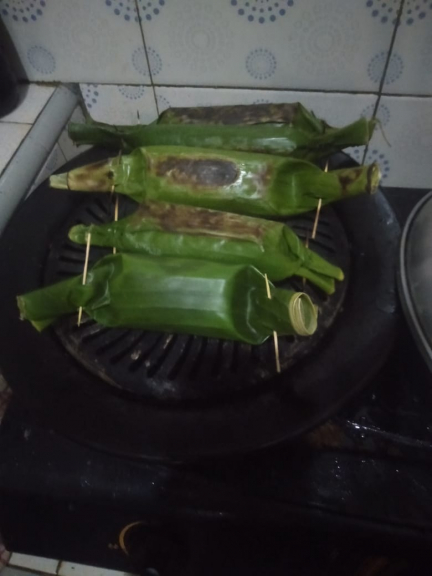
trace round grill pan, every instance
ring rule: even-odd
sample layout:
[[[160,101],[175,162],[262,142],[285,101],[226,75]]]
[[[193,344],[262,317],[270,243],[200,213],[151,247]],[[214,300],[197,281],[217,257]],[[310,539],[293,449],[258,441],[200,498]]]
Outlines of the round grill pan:
[[[148,332],[140,330],[108,329],[87,318],[77,327],[77,314],[56,322],[55,331],[64,346],[80,363],[102,379],[137,398],[176,402],[197,401],[207,403],[217,399],[222,401],[267,382],[276,375],[275,356],[273,339],[268,339],[262,346],[251,346],[243,343],[184,335]],[[313,351],[335,319],[343,301],[349,277],[349,245],[341,223],[331,208],[325,207],[322,212],[315,240],[310,240],[310,246],[324,257],[345,270],[345,281],[337,283],[336,292],[329,297],[309,283],[304,286],[300,278],[291,278],[279,283],[281,287],[307,291],[319,309],[319,328],[312,338],[279,337],[279,356],[282,369],[286,370],[299,360]],[[113,199],[108,195],[101,195],[85,200],[73,213],[53,240],[45,269],[45,285],[83,273],[86,248],[68,240],[68,231],[75,224],[103,223],[113,220]],[[315,215],[311,213],[287,221],[302,239],[311,236]],[[124,197],[119,197],[120,217],[135,211],[136,203]],[[90,252],[90,265],[109,253],[109,249],[93,247]]]
[[[191,397],[142,393],[107,385],[106,379],[67,350],[64,340],[53,329],[39,335],[28,322],[20,322],[15,300],[16,295],[39,287],[53,270],[61,271],[61,266],[52,266],[53,254],[60,258],[58,241],[72,216],[99,199],[71,192],[51,190],[44,182],[15,214],[0,240],[0,366],[7,380],[41,422],[68,436],[108,451],[126,456],[178,462],[211,456],[225,456],[266,447],[296,437],[327,418],[366,384],[382,365],[391,347],[398,320],[394,282],[399,228],[395,217],[383,195],[350,199],[334,206],[338,221],[331,229],[341,226],[340,238],[332,238],[332,246],[343,246],[347,242],[349,265],[349,278],[343,303],[331,326],[308,353],[299,357],[279,375],[272,372],[273,355],[268,347],[264,360],[268,371],[262,379],[242,378],[248,364],[229,343],[230,355],[225,354],[223,346],[217,352],[218,364],[228,364],[229,372],[222,372],[219,381],[230,379],[233,387],[220,385],[225,393],[210,395],[199,391],[217,387],[218,383],[207,370],[187,368],[187,381],[192,376],[196,386],[187,387]],[[103,151],[91,150],[68,164],[62,171],[106,157]],[[332,157],[330,168],[355,165],[346,155]],[[168,343],[162,352],[162,362],[155,364],[153,379],[164,365]],[[137,342],[128,342],[128,354],[136,352]],[[197,346],[190,358],[197,358],[204,352]],[[343,299],[342,293],[332,309],[337,310]],[[333,217],[329,211],[323,217],[323,221]],[[241,381],[255,385],[238,386]],[[185,374],[181,364],[178,374]]]

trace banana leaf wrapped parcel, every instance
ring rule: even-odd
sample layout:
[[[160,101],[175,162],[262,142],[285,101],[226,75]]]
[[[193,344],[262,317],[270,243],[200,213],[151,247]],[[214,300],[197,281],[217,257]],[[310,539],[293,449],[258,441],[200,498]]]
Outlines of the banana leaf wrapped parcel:
[[[55,188],[92,192],[108,192],[115,191],[129,196],[139,202],[146,200],[158,200],[250,215],[265,216],[287,216],[315,209],[320,198],[324,205],[342,198],[375,192],[380,176],[378,165],[374,164],[325,172],[309,162],[295,159],[261,154],[169,146],[155,146],[144,148],[139,148],[129,155],[113,158],[78,168],[62,174],[51,176],[50,185]]]
[[[74,313],[80,307],[93,319],[104,326],[146,329],[236,340],[252,344],[261,344],[276,330],[279,335],[297,335],[308,336],[315,332],[317,325],[317,310],[307,294],[276,288],[270,284],[271,300],[267,295],[265,278],[255,267],[175,258],[156,258],[127,254],[106,255],[89,270],[85,286],[80,275],[17,297],[17,301],[22,318],[30,321],[40,331],[62,315]]]
[[[333,265],[308,248],[289,227],[280,222],[187,206],[148,201],[141,204],[135,213],[118,221],[97,225],[76,225],[69,232],[69,239],[80,244],[85,244],[90,232],[92,245],[108,247],[115,247],[117,251],[146,254],[154,256],[167,256],[197,259],[219,262],[252,265],[275,281],[296,275],[307,279],[330,295],[335,289],[335,280],[343,280],[343,271],[338,267]]]
[[[247,119],[245,124],[237,125],[226,121],[229,113],[219,114],[220,121],[208,124],[196,122],[190,123],[170,123],[175,120],[185,121],[184,114],[174,118],[172,113],[165,112],[160,119],[161,123],[148,125],[117,126],[91,121],[84,123],[71,123],[68,128],[70,137],[77,145],[90,144],[125,152],[130,152],[140,146],[182,146],[272,154],[292,157],[314,161],[351,146],[366,145],[371,139],[376,121],[362,118],[342,128],[332,128],[298,104],[296,109],[291,115],[292,121],[288,123],[253,123],[247,120],[248,113],[252,118],[254,113],[245,111],[238,113],[239,118]]]
[[[267,124],[285,124],[295,129],[316,134],[321,134],[332,128],[324,121],[320,119],[311,111],[298,102],[292,103],[269,103],[207,106],[187,107],[171,107],[162,112],[155,124],[183,124],[206,125],[244,125]]]

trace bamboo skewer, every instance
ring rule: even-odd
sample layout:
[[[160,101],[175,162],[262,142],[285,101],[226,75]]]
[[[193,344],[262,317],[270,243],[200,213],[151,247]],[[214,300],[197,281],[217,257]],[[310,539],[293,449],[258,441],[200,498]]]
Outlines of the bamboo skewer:
[[[313,227],[311,237],[311,239],[315,239],[318,225],[320,213],[322,205],[322,200],[323,199],[319,198]]]
[[[319,220],[321,208],[322,208],[322,198],[319,198],[315,217],[311,236],[311,239],[315,239]],[[306,249],[307,248],[309,247],[309,237],[307,234],[305,242]],[[328,172],[328,162],[327,160],[324,170],[324,172]],[[304,287],[306,283],[306,279],[304,277],[303,279],[303,287]]]
[[[119,198],[117,194],[115,195],[114,216],[114,221],[116,222],[118,221],[119,209]],[[111,188],[111,195],[113,195],[115,191],[115,185],[113,184]],[[120,165],[121,159],[121,153],[122,155],[121,149],[118,156],[118,162]],[[113,250],[113,254],[116,254],[116,248],[114,245]],[[137,114],[139,114],[138,112],[137,110]]]
[[[114,221],[116,222],[118,221],[119,207],[119,198],[117,194],[115,199],[114,216]],[[113,254],[116,254],[116,248],[114,245],[113,250]]]
[[[315,239],[319,220],[320,213],[322,205],[322,198],[319,198],[318,204],[312,232],[311,239]],[[328,172],[328,162],[327,160],[324,170],[324,172]]]
[[[279,355],[278,336],[276,331],[273,331],[273,334],[275,353],[276,369],[279,374],[281,371],[280,360]],[[270,300],[272,299],[271,294],[270,287],[267,274],[265,274],[265,280],[266,284],[267,296]]]
[[[88,269],[89,258],[91,241],[91,233],[88,233],[87,238],[86,250],[84,266],[83,273],[82,285],[86,284]],[[83,310],[82,305],[80,308],[79,306],[77,325],[80,326],[82,317]]]

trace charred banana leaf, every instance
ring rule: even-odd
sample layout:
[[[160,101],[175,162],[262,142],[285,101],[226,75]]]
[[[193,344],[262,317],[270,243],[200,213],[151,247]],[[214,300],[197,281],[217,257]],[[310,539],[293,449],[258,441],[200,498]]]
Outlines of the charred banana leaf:
[[[229,112],[220,112],[221,121],[210,124],[190,123],[167,123],[162,119],[160,124],[127,126],[117,126],[91,121],[83,124],[73,123],[69,124],[69,135],[77,145],[86,144],[98,145],[107,148],[129,152],[140,146],[181,146],[252,152],[289,156],[314,161],[350,146],[364,145],[368,143],[374,130],[375,121],[362,118],[353,123],[341,128],[330,127],[299,105],[293,114],[293,121],[288,123],[255,123],[248,119],[248,111],[240,111],[240,117],[248,124],[234,125],[230,121],[226,126]],[[290,112],[282,112],[279,117],[291,118]]]
[[[158,200],[244,214],[262,216],[285,216],[305,212],[316,208],[319,198],[325,204],[347,197],[374,192],[378,186],[380,175],[378,164],[325,172],[312,164],[297,159],[240,152],[157,146],[137,149],[131,154],[84,166],[50,178],[50,183],[53,188],[92,192],[111,192],[114,186],[115,191],[129,196],[139,202],[146,200]]]
[[[272,280],[276,281],[295,275],[306,278],[330,295],[335,289],[335,280],[343,280],[343,273],[340,268],[331,264],[306,247],[296,234],[287,226],[282,223],[234,214],[187,206],[148,201],[142,204],[134,214],[118,221],[100,225],[76,225],[69,231],[69,238],[73,241],[84,245],[90,232],[92,245],[107,247],[116,247],[118,251],[151,255],[179,257],[219,262],[253,265]]]
[[[103,326],[145,329],[243,341],[252,344],[261,344],[276,330],[279,335],[297,335],[308,336],[315,332],[317,325],[317,310],[307,294],[278,289],[271,285],[271,300],[267,297],[265,277],[253,266],[231,265],[177,258],[154,258],[135,255],[118,254],[104,257],[89,271],[86,284],[82,286],[82,276],[75,277],[18,297],[18,305],[22,318],[30,321],[40,331],[60,316],[73,313],[80,307],[92,318]]]
[[[269,103],[245,105],[232,105],[197,107],[186,107],[170,108],[164,111],[157,120],[157,124],[232,125],[250,125],[267,123],[280,124],[286,124],[311,133],[322,134],[327,130],[332,128],[325,122],[316,117],[314,113],[306,109],[302,104],[298,103],[281,103],[277,104]]]

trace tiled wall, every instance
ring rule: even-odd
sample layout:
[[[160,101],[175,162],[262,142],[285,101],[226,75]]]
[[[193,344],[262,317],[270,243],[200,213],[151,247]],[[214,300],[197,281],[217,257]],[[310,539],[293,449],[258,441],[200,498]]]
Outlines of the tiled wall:
[[[168,106],[229,103],[301,101],[335,125],[341,125],[362,115],[371,117],[378,103],[377,115],[383,126],[376,131],[366,158],[380,161],[386,185],[432,187],[431,157],[432,153],[432,0],[19,0],[0,0],[0,13],[18,49],[29,78],[34,81],[74,81],[80,83],[87,109],[94,118],[115,123],[149,122]],[[360,160],[363,151],[353,150],[353,155]],[[402,6],[400,25],[397,17]]]

